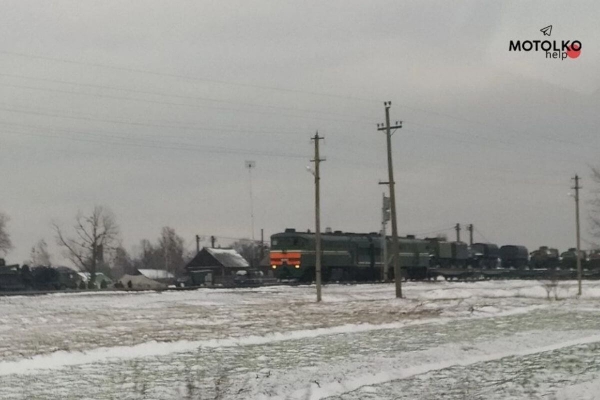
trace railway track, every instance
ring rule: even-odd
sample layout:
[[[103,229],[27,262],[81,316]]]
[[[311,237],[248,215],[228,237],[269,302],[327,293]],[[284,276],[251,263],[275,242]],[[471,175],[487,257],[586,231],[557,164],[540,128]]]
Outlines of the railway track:
[[[430,270],[428,278],[420,281],[434,283],[440,281],[460,281],[464,282],[488,280],[571,280],[577,279],[577,270],[525,270],[503,269],[477,270],[449,268],[441,269]],[[105,289],[82,289],[52,290],[0,291],[0,297],[15,296],[37,296],[55,294],[85,293],[90,295],[99,294],[116,293],[169,292],[184,291],[202,289],[236,289],[275,286],[302,286],[313,285],[315,282],[304,282],[290,280],[286,281],[269,281],[262,284],[244,285],[171,287],[162,289],[151,289],[135,288],[117,289],[113,288]],[[373,284],[384,284],[384,281],[338,281],[334,282],[328,282],[324,284],[345,284],[350,285]],[[584,270],[582,276],[582,280],[600,280],[600,270]]]

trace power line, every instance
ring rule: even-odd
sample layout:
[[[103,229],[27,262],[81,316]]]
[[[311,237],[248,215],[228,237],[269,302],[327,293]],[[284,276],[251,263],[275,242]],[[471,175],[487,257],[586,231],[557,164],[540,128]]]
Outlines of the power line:
[[[412,121],[409,121],[409,125],[415,125],[448,132],[464,136],[469,136],[488,142],[494,142],[508,146],[502,149],[507,150],[522,149],[522,147],[516,146],[514,141],[510,142],[505,141],[495,138],[486,137],[468,132],[455,130],[444,127],[433,126]],[[449,140],[464,144],[482,147],[486,148],[490,148],[490,146],[482,143],[478,143],[471,141],[457,139],[442,135],[429,131],[418,131],[430,135],[438,136]],[[589,149],[591,145],[582,143],[559,139],[545,135],[547,140],[556,142],[562,145],[566,144],[583,148]],[[530,136],[521,134],[518,139],[532,140],[539,144],[539,140]],[[541,149],[546,153],[553,153],[561,156],[565,156],[564,152],[549,151],[545,149]],[[530,152],[532,148],[528,147],[522,150]],[[600,147],[592,146],[593,147],[600,149]]]
[[[1,83],[2,86],[49,92],[68,94],[72,94],[82,96],[86,96],[116,100],[121,100],[163,105],[182,107],[201,108],[225,111],[233,111],[245,113],[249,113],[263,115],[274,115],[293,118],[307,118],[321,120],[341,122],[339,119],[302,115],[286,114],[282,114],[279,112],[272,112],[256,110],[214,106],[206,105],[170,102],[119,96],[105,94],[78,92],[66,90],[50,88],[44,88],[22,85]],[[364,120],[343,120],[343,122],[347,122],[368,124],[368,122]],[[284,108],[287,109],[294,109],[290,108]]]
[[[76,65],[95,67],[156,76],[165,77],[216,84],[238,87],[245,87],[257,89],[293,93],[298,93],[310,95],[359,101],[366,102],[374,102],[374,100],[344,95],[310,91],[298,89],[253,84],[227,81],[223,80],[204,78],[147,70],[142,69],[89,62],[64,59],[53,57],[29,54],[4,50],[0,50],[0,54],[8,55],[27,58],[58,62]]]
[[[196,81],[206,82],[232,86],[245,87],[293,93],[302,93],[311,95],[355,100],[373,103],[378,100],[337,94],[308,91],[298,89],[234,82],[190,76],[134,68],[81,61],[64,59],[53,57],[29,54],[4,50],[0,50],[0,54],[10,55],[12,56],[71,64],[75,65],[90,66],[101,68],[165,77]],[[433,110],[420,108],[404,104],[397,103],[402,107],[424,113],[439,116],[453,120],[475,124],[486,127],[493,127],[489,123],[462,117]],[[529,133],[512,129],[508,129],[504,126],[500,127],[498,126],[493,129],[512,132],[520,136],[518,138],[527,137]],[[562,140],[555,138],[549,138],[549,140]]]
[[[487,243],[491,243],[477,228],[474,228],[474,229]]]
[[[450,227],[446,227],[428,231],[423,231],[414,233],[415,235],[419,235],[419,236],[423,235],[427,235],[431,234],[438,233],[446,232],[453,229],[453,228],[451,225]]]
[[[91,139],[44,133],[4,130],[5,133],[76,141],[83,142],[98,143],[121,146],[155,148],[162,149],[192,151],[197,152],[254,155],[273,157],[302,158],[307,157],[301,154],[260,151],[254,151],[218,146],[200,146],[190,143],[177,142],[161,140],[150,140],[142,138],[127,136],[123,133],[103,130],[97,131],[82,131],[54,128],[50,129],[55,131],[78,135],[87,135]],[[542,181],[538,179],[526,180],[508,179],[496,176],[485,182],[492,183],[505,182],[544,186],[563,186],[559,183]],[[497,168],[485,168],[478,165],[476,170],[460,164],[444,162],[444,165],[451,165],[461,168],[468,168],[471,175],[480,176],[482,175],[472,173],[478,171],[485,171],[485,177],[490,177],[489,172],[497,172],[504,171],[511,174],[513,170],[504,170]],[[363,161],[357,161],[355,157],[351,160],[340,157],[331,157],[330,159],[343,164],[358,164],[380,169],[380,165]],[[48,131],[45,127],[37,125],[13,123],[0,121],[2,125],[15,126]],[[118,139],[119,141],[109,140]]]
[[[252,151],[233,148],[226,148],[210,146],[200,146],[180,145],[174,144],[170,145],[164,144],[158,145],[154,145],[150,143],[120,142],[102,141],[104,140],[60,136],[26,132],[8,131],[4,130],[3,133],[40,137],[64,139],[69,140],[84,142],[122,146],[152,148],[164,150],[175,150],[192,152],[209,153],[209,154],[216,153],[229,154],[250,155],[270,157],[280,157],[289,158],[306,159],[305,155],[276,152]]]
[[[291,107],[277,106],[269,104],[261,104],[235,101],[196,96],[184,95],[161,92],[145,90],[134,89],[112,86],[84,83],[45,78],[11,74],[4,73],[0,73],[0,76],[22,79],[26,79],[38,81],[62,84],[108,90],[121,91],[140,94],[196,100],[219,103],[258,107],[280,110],[296,111],[310,113],[345,116],[356,117],[356,114],[348,114],[326,111],[310,109],[304,109]],[[27,87],[25,88],[38,89],[40,88]],[[83,93],[74,92],[78,94],[85,94]],[[17,87],[19,85],[11,85]]]

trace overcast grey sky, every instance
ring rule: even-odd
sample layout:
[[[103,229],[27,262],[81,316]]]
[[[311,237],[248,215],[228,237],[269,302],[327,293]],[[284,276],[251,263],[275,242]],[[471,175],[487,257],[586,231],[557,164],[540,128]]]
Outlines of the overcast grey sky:
[[[234,237],[250,237],[249,182],[244,160],[256,160],[253,176],[256,236],[263,227],[267,236],[289,227],[304,229],[313,227],[313,179],[306,171],[313,150],[309,139],[317,129],[326,138],[321,149],[327,160],[322,167],[322,226],[351,231],[377,231],[380,224],[381,179],[386,179],[385,137],[374,128],[384,120],[383,101],[392,100],[391,119],[404,121],[404,128],[393,135],[399,228],[402,234],[432,232],[472,222],[480,233],[475,238],[503,244],[548,245],[566,249],[574,244],[574,203],[568,194],[571,176],[578,172],[583,178],[583,199],[590,199],[589,165],[599,164],[600,56],[600,3],[593,1],[317,1],[80,1],[5,0],[0,5],[0,160],[2,168],[0,210],[10,215],[10,231],[15,247],[7,259],[18,263],[26,259],[33,243],[44,237],[57,254],[51,222],[69,226],[78,210],[89,211],[96,204],[108,206],[116,214],[127,249],[143,238],[156,239],[162,226],[173,226],[192,249],[194,234]],[[508,52],[509,40],[545,39],[539,29],[553,24],[551,40],[579,40],[584,44],[579,59],[546,60],[543,53]]]

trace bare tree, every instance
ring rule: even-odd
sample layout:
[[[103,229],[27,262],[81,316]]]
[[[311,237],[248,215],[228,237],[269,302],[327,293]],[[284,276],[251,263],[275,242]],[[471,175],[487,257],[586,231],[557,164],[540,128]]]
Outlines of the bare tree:
[[[80,211],[76,217],[76,222],[73,227],[74,233],[71,237],[67,237],[62,229],[56,224],[53,225],[56,232],[57,243],[65,249],[65,256],[74,264],[82,270],[91,273],[90,282],[94,283],[98,267],[104,264],[104,254],[113,252],[119,244],[119,229],[114,214],[108,209],[101,206],[96,206],[90,216],[84,216]]]
[[[135,269],[134,262],[129,255],[125,248],[120,245],[115,249],[114,256],[112,262],[112,274],[114,278],[119,278],[126,274],[133,274]]]
[[[164,269],[164,259],[160,256],[158,248],[153,245],[148,239],[143,239],[140,241],[139,250],[135,252],[138,254],[132,260],[134,267],[138,269]]]
[[[158,244],[158,256],[161,257],[164,264],[164,269],[176,275],[180,275],[182,273],[185,266],[185,246],[184,239],[176,233],[174,229],[169,227],[162,227],[161,234]]]
[[[189,252],[186,251],[184,239],[176,233],[174,229],[170,227],[163,227],[157,243],[153,244],[149,240],[144,239],[140,242],[138,254],[132,261],[134,267],[140,269],[152,269],[165,270],[172,273],[177,276],[183,274],[185,265],[189,258]]]
[[[29,264],[33,266],[41,266],[39,265],[47,266],[51,266],[51,256],[48,250],[48,246],[45,240],[41,239],[32,247],[30,255],[30,259]]]
[[[7,225],[10,218],[5,214],[0,212],[0,254],[7,255],[8,251],[12,249],[12,243],[7,229]]]
[[[239,253],[247,260],[250,265],[256,267],[260,265],[261,260],[268,252],[268,248],[265,244],[264,247],[259,241],[253,241],[249,239],[242,239],[233,243],[231,247]]]

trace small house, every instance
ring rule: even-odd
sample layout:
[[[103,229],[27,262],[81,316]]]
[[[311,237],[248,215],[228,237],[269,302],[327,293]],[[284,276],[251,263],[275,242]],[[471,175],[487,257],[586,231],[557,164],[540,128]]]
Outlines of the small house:
[[[153,269],[148,269],[142,268],[144,269],[137,269],[135,275],[138,275],[138,273],[154,281],[168,285],[172,285],[176,284],[176,277],[171,273],[165,270]]]
[[[121,287],[129,289],[134,289],[155,290],[166,289],[167,285],[151,279],[147,277],[142,274],[130,275],[126,274],[119,279],[119,283]]]
[[[250,265],[238,252],[233,249],[227,248],[203,248],[185,267],[188,274],[194,286],[206,284],[209,285],[221,284],[226,285],[232,283],[235,276],[238,271],[246,271],[250,269]]]

